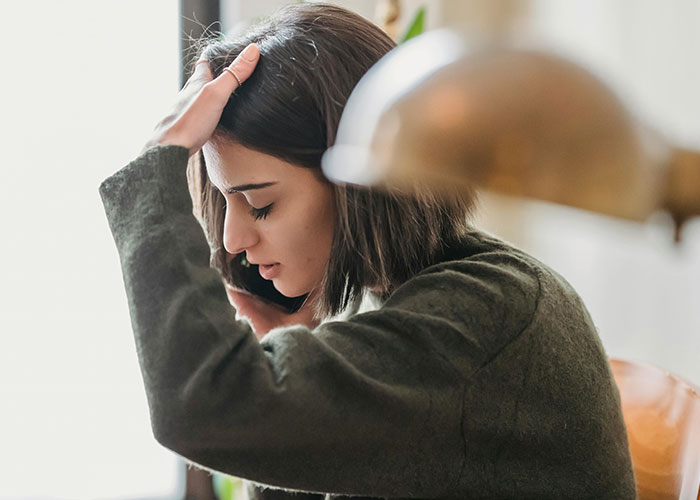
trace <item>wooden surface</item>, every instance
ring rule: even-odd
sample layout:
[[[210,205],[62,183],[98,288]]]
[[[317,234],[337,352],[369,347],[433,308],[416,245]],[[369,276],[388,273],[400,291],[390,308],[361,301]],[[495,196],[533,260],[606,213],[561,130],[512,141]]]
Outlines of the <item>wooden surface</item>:
[[[697,500],[700,496],[700,389],[689,382],[661,369],[642,363],[612,359],[611,364],[615,379],[619,387],[640,500]]]

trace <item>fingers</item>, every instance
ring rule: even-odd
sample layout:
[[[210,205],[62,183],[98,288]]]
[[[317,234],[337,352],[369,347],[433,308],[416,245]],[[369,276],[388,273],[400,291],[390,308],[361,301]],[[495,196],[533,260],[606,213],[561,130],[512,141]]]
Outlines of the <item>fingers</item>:
[[[235,288],[226,285],[226,290],[229,301],[232,305],[238,309],[238,303],[243,301],[246,299],[246,295],[249,295],[248,292]]]
[[[203,52],[195,64],[193,72],[184,85],[183,89],[187,89],[195,83],[199,83],[196,88],[200,88],[202,84],[205,84],[213,79],[213,76],[209,66],[209,61],[205,58],[205,54]]]
[[[253,43],[247,46],[236,58],[212,83],[225,89],[230,94],[252,74],[259,59],[260,55],[259,47]]]
[[[214,79],[209,66],[209,61],[205,58],[205,54],[203,53],[195,64],[194,72],[193,73],[192,78],[203,78],[207,81]]]

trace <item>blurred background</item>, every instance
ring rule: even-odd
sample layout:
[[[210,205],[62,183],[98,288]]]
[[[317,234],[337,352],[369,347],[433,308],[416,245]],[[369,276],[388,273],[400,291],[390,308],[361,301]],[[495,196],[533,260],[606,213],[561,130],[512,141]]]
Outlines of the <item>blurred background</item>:
[[[5,164],[0,196],[3,235],[0,313],[0,499],[172,499],[185,497],[185,464],[155,442],[151,434],[147,408],[131,330],[119,263],[97,190],[100,182],[137,156],[156,123],[168,112],[181,84],[181,38],[192,29],[187,19],[210,24],[186,6],[163,0],[106,2],[37,0],[5,6],[1,33],[5,56],[0,97],[0,125]],[[609,356],[650,362],[700,384],[700,222],[690,221],[679,244],[673,244],[673,223],[661,212],[642,225],[551,204],[483,194],[477,218],[480,226],[527,250],[565,276],[585,299]],[[654,0],[405,0],[395,24],[396,36],[402,35],[420,8],[425,8],[425,29],[454,26],[484,39],[522,39],[576,61],[603,79],[638,117],[684,147],[700,149],[700,67],[696,62],[700,47],[700,1],[659,2]],[[221,23],[212,30],[236,31],[287,2],[268,0],[220,0]],[[360,0],[335,2],[376,21],[386,14],[386,1]]]

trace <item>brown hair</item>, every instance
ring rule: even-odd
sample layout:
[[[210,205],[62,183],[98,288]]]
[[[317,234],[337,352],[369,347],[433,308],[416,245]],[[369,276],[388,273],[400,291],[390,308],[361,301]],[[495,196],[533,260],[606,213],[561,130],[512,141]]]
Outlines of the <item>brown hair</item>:
[[[254,150],[274,156],[302,167],[315,169],[321,177],[320,163],[323,152],[333,144],[343,108],[354,86],[370,67],[396,45],[380,28],[358,15],[335,5],[312,3],[288,5],[240,38],[209,43],[203,49],[214,76],[219,75],[248,44],[254,42],[260,47],[261,57],[251,77],[233,93],[223,112],[215,134]],[[330,258],[319,296],[314,306],[318,317],[339,313],[360,297],[367,286],[388,295],[399,285],[438,259],[445,246],[459,238],[468,228],[467,216],[472,204],[472,195],[440,196],[426,189],[386,190],[348,185],[333,185],[338,218]],[[196,206],[212,249],[212,265],[221,271],[225,281],[240,287],[222,243],[225,200],[222,194],[209,183],[201,153],[191,165],[190,180]]]

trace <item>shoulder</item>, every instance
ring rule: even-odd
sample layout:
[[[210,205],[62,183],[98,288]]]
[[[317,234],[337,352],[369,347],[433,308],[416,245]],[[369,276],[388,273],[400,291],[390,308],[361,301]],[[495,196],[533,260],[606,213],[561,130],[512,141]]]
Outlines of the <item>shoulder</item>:
[[[538,265],[525,254],[497,239],[492,239],[481,233],[473,233],[436,265],[429,266],[397,288],[377,310],[355,315],[346,321],[326,323],[317,331],[318,336],[329,342],[337,343],[339,349],[349,343],[365,342],[376,349],[385,340],[392,355],[404,359],[422,359],[426,356],[444,360],[465,376],[473,374],[528,328],[536,314],[541,294]]]
[[[425,269],[395,290],[382,307],[436,314],[463,325],[473,331],[495,332],[504,336],[513,336],[528,326],[536,312],[542,288],[540,277],[543,265],[522,251],[496,238],[475,230],[466,236],[456,248],[450,249],[446,260]]]

